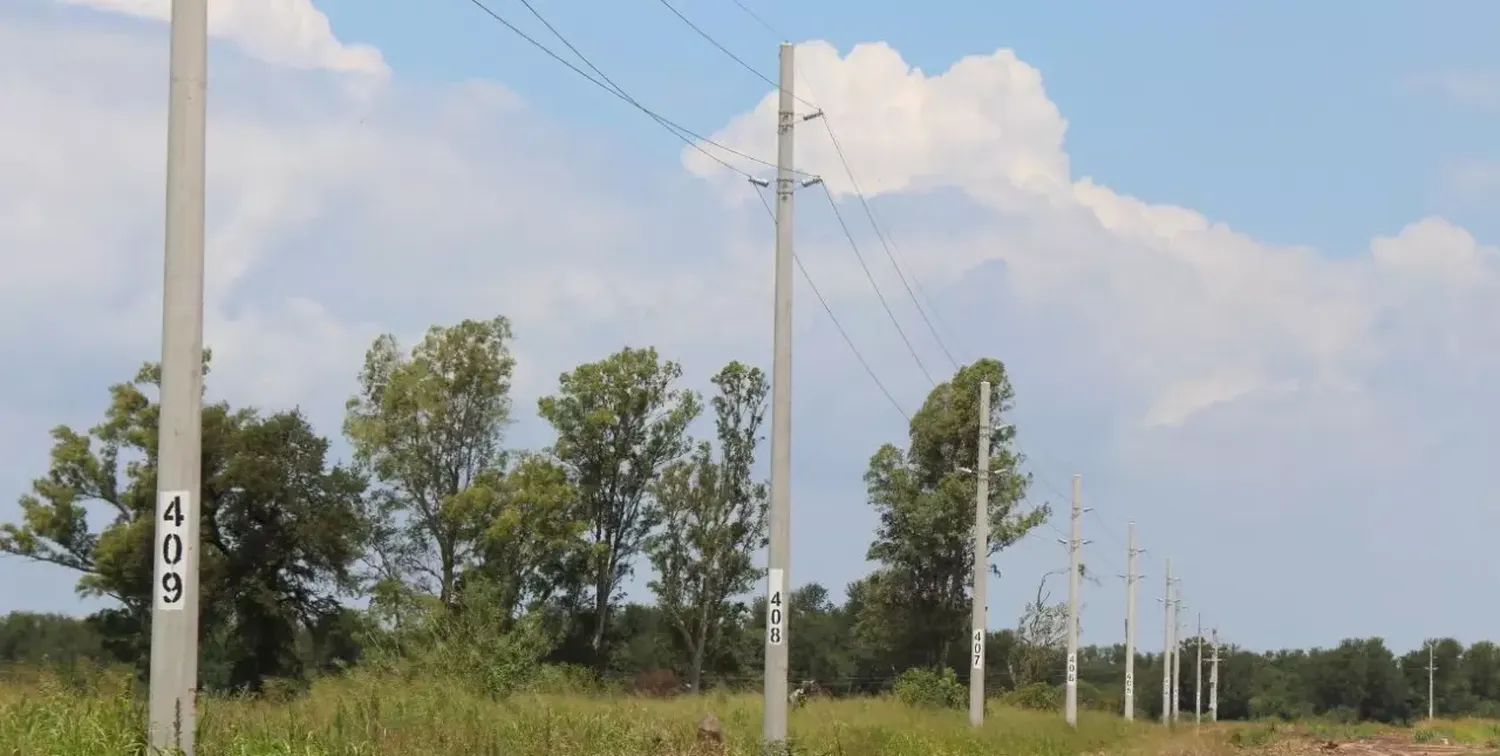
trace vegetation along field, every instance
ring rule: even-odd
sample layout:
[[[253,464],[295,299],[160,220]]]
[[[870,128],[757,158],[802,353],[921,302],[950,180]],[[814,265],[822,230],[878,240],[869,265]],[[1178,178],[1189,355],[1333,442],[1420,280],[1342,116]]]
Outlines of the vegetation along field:
[[[357,366],[341,425],[347,463],[301,410],[204,405],[199,753],[316,755],[754,753],[760,733],[759,695],[767,599],[755,556],[766,540],[766,486],[757,476],[768,385],[762,371],[738,362],[695,376],[650,348],[625,349],[569,371],[534,406],[552,436],[532,449],[512,446],[510,325],[500,318],[434,328],[410,350],[382,336]],[[979,383],[993,385],[990,515],[992,556],[1046,524],[1051,510],[1032,494],[1007,416],[1016,400],[1000,361],[981,358],[936,386],[898,443],[871,442],[866,492],[879,523],[867,550],[874,571],[834,594],[813,582],[772,598],[788,607],[792,684],[812,693],[791,715],[797,753],[869,755],[1280,752],[1339,750],[1371,754],[1483,748],[1498,735],[1484,717],[1500,717],[1500,649],[1443,639],[1400,656],[1376,638],[1347,640],[1330,649],[1256,653],[1227,642],[1221,651],[1218,724],[1192,727],[1197,638],[1184,638],[1179,703],[1187,714],[1175,731],[1160,726],[1162,654],[1136,649],[1136,724],[1121,720],[1124,649],[1119,645],[1084,647],[1079,655],[1080,726],[1071,731],[1060,717],[1065,615],[1046,576],[1026,578],[1033,600],[988,637],[989,719],[979,732],[965,721],[973,506]],[[103,607],[84,618],[14,613],[0,620],[0,754],[139,754],[144,720],[140,687],[150,646],[158,370],[148,365],[101,396],[105,414],[93,429],[56,428],[49,470],[40,470],[18,521],[0,526],[0,551],[78,574],[78,591]],[[622,588],[639,569],[649,589],[626,601]],[[1429,649],[1437,723],[1426,724]]]

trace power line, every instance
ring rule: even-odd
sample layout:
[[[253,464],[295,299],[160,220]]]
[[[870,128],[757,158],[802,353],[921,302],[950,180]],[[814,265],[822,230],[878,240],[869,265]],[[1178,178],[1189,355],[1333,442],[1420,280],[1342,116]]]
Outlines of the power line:
[[[713,146],[726,152],[760,165],[775,168],[775,163],[763,160],[715,141],[686,128],[643,105],[591,63],[583,54],[562,35],[526,0],[520,0],[554,35],[601,78],[596,78],[534,38],[479,0],[469,0],[474,6],[546,55],[604,91],[638,109],[680,140],[722,166],[742,176],[752,178],[749,174],[704,149],[699,142]],[[810,175],[799,171],[803,175]]]
[[[926,311],[931,310],[934,317],[938,317],[937,309],[914,273],[903,271],[894,250],[895,244],[888,232],[883,230],[866,196],[859,186],[845,152],[831,122],[825,114],[823,122],[845,173],[889,259],[917,311],[940,348],[957,371],[959,364]],[[774,86],[779,86],[730,51],[684,16],[666,0],[658,0],[701,36],[751,73]],[[740,0],[730,0],[750,17],[773,34],[785,39],[786,35],[753,11]],[[926,304],[925,308],[913,290],[913,284]],[[820,110],[817,106],[799,97],[799,101]],[[804,75],[803,83],[808,84]]]
[[[911,420],[910,416],[901,406],[879,378],[843,327],[831,307],[821,293],[799,257],[794,253],[793,258],[804,279],[838,332],[876,386],[895,409],[909,424]],[[757,187],[756,194],[774,223],[775,215],[763,192]]]
[[[937,383],[927,369],[902,328],[875,280],[859,249],[857,244],[831,193],[824,184],[820,184],[840,226],[866,276],[875,292],[878,299],[915,362],[928,381],[935,387]]]
[[[927,313],[935,320],[939,330],[945,333],[949,342],[954,345],[955,350],[960,353],[972,353],[964,345],[961,339],[956,336],[956,330],[945,321],[940,312],[915,274],[908,271],[907,275],[926,307]],[[884,226],[884,236],[894,251],[896,259],[906,259],[904,253],[887,225],[882,222],[878,225]],[[872,225],[876,225],[874,219],[880,218],[871,205],[872,219]],[[947,357],[953,362],[953,356],[950,352]]]
[[[745,13],[763,27],[782,40],[787,40],[788,38],[767,21],[751,9],[741,0],[730,0]]]
[[[657,0],[693,31],[751,74],[780,91],[781,85],[760,71],[730,50],[711,35],[693,22],[667,0]],[[793,93],[792,98],[816,111],[821,110],[817,105]],[[745,6],[741,5],[742,9],[749,11]]]
[[[851,185],[886,254],[919,314],[937,343],[957,371],[958,364],[914,293],[911,285],[892,251],[892,247],[876,218],[867,197],[859,187],[849,162],[835,131],[825,115],[823,123]],[[916,274],[911,274],[914,281]]]

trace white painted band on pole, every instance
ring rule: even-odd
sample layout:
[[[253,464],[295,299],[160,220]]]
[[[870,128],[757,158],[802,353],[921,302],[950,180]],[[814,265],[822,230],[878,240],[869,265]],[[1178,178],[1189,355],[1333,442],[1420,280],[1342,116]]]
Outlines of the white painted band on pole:
[[[189,491],[160,491],[157,502],[155,529],[155,610],[160,611],[182,611],[186,603],[188,586],[187,573],[195,563],[194,559],[196,547],[188,537],[188,524],[196,514]]]
[[[785,642],[786,628],[786,604],[784,571],[780,569],[770,569],[768,576],[767,618],[767,638],[769,643],[773,645],[781,645]]]
[[[972,666],[974,670],[983,670],[984,666],[985,644],[985,631],[981,628],[976,628],[973,633],[971,650]]]

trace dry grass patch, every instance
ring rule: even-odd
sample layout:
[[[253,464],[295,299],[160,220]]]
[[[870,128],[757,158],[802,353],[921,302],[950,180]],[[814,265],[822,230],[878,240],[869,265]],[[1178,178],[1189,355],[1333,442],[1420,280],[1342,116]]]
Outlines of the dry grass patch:
[[[695,756],[706,751],[731,756],[759,755],[761,715],[758,697],[720,695],[664,700],[525,694],[499,700],[472,695],[455,686],[429,681],[397,681],[358,675],[319,682],[308,694],[285,701],[210,699],[201,702],[199,756],[613,756]],[[1085,713],[1076,732],[1053,714],[995,708],[982,730],[971,730],[963,711],[914,709],[888,699],[818,700],[791,714],[794,753],[827,756],[1046,756],[1054,754],[1202,754],[1231,752],[1219,727],[1197,736],[1190,725],[1173,734],[1147,722],[1128,725],[1117,717]],[[50,756],[119,756],[145,754],[140,737],[143,709],[126,682],[115,679],[73,687],[49,678],[35,681],[0,683],[0,754],[46,754]],[[697,744],[697,724],[708,713],[721,720],[726,741],[721,750]]]

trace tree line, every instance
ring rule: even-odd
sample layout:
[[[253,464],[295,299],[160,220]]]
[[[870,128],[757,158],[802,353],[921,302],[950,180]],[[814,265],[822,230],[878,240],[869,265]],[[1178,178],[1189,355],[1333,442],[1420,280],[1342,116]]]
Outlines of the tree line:
[[[207,401],[203,406],[200,577],[200,676],[204,690],[259,692],[360,666],[452,675],[499,694],[552,674],[595,685],[667,670],[691,689],[759,686],[767,601],[788,607],[792,676],[840,695],[880,691],[920,669],[955,687],[967,672],[979,383],[992,384],[989,515],[992,556],[1047,521],[1050,507],[1025,505],[1029,483],[1007,414],[1015,398],[1001,361],[987,358],[961,367],[927,396],[901,443],[874,447],[863,482],[879,524],[866,554],[876,569],[847,586],[842,604],[816,583],[767,598],[754,556],[766,543],[768,491],[756,470],[769,389],[762,370],[733,361],[712,375],[707,397],[686,387],[682,366],[649,348],[627,348],[564,373],[535,411],[554,430],[550,444],[532,450],[512,447],[505,434],[513,421],[511,323],[499,317],[431,328],[410,350],[382,335],[368,349],[340,429],[353,454],[341,462],[299,409],[271,411]],[[0,551],[77,572],[80,595],[108,599],[108,606],[83,619],[15,613],[0,622],[0,660],[23,664],[147,666],[152,605],[159,367],[148,363],[130,380],[112,386],[103,420],[89,430],[53,429],[50,466],[21,499],[21,519],[0,527]],[[1383,719],[1406,718],[1425,699],[1425,665],[1397,659],[1376,639],[1328,650],[1257,655],[1234,647],[1222,651],[1220,710],[1224,717],[1320,714]],[[1021,705],[1054,706],[1061,677],[1064,613],[1044,579],[1014,629],[991,634],[986,671],[989,689]],[[1438,644],[1439,703],[1445,713],[1480,711],[1500,700],[1500,670],[1492,645]],[[1123,648],[1086,648],[1079,658],[1085,705],[1118,710]],[[1137,657],[1137,710],[1151,716],[1160,710],[1160,687],[1147,684],[1160,657]],[[650,602],[626,602],[622,588],[636,570],[650,567]]]

